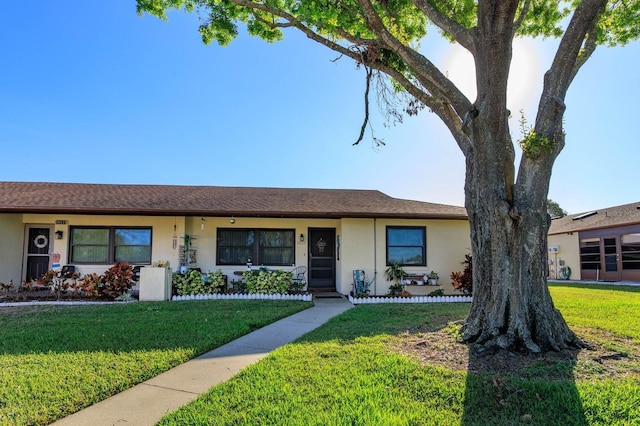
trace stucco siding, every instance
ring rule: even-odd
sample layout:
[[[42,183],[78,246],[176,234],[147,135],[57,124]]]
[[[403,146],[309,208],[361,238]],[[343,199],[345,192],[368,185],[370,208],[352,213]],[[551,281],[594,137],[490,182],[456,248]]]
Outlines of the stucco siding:
[[[450,273],[456,271],[461,271],[463,267],[462,263],[465,254],[470,253],[470,237],[468,221],[464,220],[426,220],[420,221],[391,220],[387,221],[378,221],[379,231],[385,236],[386,226],[426,226],[427,250],[427,266],[408,267],[404,268],[409,274],[420,274],[433,271],[439,275],[439,283],[446,294],[458,294],[451,284]],[[383,238],[382,252],[377,254],[379,261],[384,266],[381,277],[387,289],[391,283],[384,280],[384,269],[386,269],[386,242]],[[430,290],[430,288],[408,287],[409,292],[414,292]]]
[[[342,233],[340,237],[340,250],[341,266],[339,284],[337,291],[343,294],[348,294],[352,290],[353,276],[353,270],[364,270],[372,284],[372,294],[377,284],[377,280],[374,281],[376,269],[375,264],[375,251],[374,240],[380,237],[374,231],[375,222],[374,219],[342,219]]]
[[[581,280],[580,265],[580,260],[578,234],[577,232],[575,233],[570,233],[551,235],[548,236],[548,247],[558,247],[558,253],[548,253],[548,259],[554,263],[549,263],[549,279],[556,279],[557,277],[556,273],[561,262],[564,261],[565,265],[570,267],[571,271],[570,279],[575,280]]]
[[[446,294],[452,294],[456,293],[451,285],[450,272],[462,270],[461,262],[470,250],[468,221],[462,220],[357,219],[342,219],[342,271],[341,276],[342,286],[337,290],[346,295],[351,290],[352,278],[352,270],[357,269],[364,269],[372,283],[371,294],[382,295],[386,294],[392,283],[386,280],[384,273],[387,267],[387,250],[386,232],[387,226],[425,226],[427,243],[426,253],[427,261],[425,266],[403,267],[409,274],[423,274],[433,270],[439,274],[442,287]],[[409,292],[426,292],[434,288],[406,287]]]
[[[0,214],[0,281],[7,283],[12,279],[16,288],[20,284],[22,277],[22,267],[24,240],[24,225],[22,219],[22,214]]]

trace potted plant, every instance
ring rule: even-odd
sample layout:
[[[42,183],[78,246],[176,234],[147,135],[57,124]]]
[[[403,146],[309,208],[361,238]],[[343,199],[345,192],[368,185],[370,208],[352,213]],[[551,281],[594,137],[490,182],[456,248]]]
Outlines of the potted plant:
[[[385,271],[385,276],[388,281],[395,282],[390,286],[388,294],[393,296],[396,295],[404,290],[404,287],[402,283],[403,279],[408,275],[406,271],[397,263],[392,263]]]
[[[432,270],[428,275],[429,284],[432,285],[438,285],[438,281],[439,277],[437,273]]]

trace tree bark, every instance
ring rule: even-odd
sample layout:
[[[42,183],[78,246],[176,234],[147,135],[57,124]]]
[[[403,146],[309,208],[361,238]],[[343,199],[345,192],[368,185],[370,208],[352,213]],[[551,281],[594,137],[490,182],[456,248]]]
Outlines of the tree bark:
[[[582,346],[581,342],[569,328],[559,312],[554,307],[546,282],[547,236],[550,220],[546,210],[546,201],[553,162],[564,143],[561,120],[563,110],[555,115],[553,123],[546,122],[558,149],[522,160],[516,186],[514,165],[515,155],[508,124],[509,112],[506,108],[507,83],[511,57],[511,48],[514,30],[513,19],[517,2],[487,1],[479,3],[475,58],[478,94],[473,119],[469,126],[469,136],[473,148],[466,153],[467,174],[465,187],[466,207],[469,215],[473,260],[473,302],[464,329],[464,337],[466,341],[488,346],[528,352],[555,350]]]

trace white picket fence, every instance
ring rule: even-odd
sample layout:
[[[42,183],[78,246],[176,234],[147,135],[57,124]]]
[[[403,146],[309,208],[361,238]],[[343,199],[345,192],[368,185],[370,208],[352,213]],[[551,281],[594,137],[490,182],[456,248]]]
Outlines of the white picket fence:
[[[423,296],[401,297],[375,297],[377,296],[359,298],[355,298],[349,295],[349,302],[355,305],[360,304],[376,304],[393,303],[397,304],[416,303],[447,303],[472,302],[472,296]],[[201,300],[289,300],[312,301],[313,297],[310,292],[305,294],[219,294],[197,295],[173,296],[172,301]]]
[[[468,302],[472,302],[472,296],[423,296],[401,297],[374,297],[376,296],[369,297],[355,298],[349,295],[349,301],[353,304],[378,304],[393,303],[397,304],[414,303],[447,303]]]
[[[219,294],[195,295],[173,296],[172,301],[198,300],[257,300],[255,299],[264,300],[289,300],[312,301],[312,296],[309,292],[305,294]]]

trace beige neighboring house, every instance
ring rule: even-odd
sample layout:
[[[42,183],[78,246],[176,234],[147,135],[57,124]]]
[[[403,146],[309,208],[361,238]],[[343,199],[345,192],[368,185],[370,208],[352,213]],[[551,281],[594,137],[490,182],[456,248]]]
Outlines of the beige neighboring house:
[[[605,208],[567,216],[552,221],[548,235],[548,243],[550,266],[549,278],[556,278],[557,267],[565,264],[571,268],[571,279],[580,280],[621,281],[640,281],[640,202]]]
[[[461,207],[398,199],[373,190],[307,189],[194,186],[0,182],[0,281],[14,280],[15,284],[38,277],[48,270],[70,265],[81,275],[92,272],[101,273],[118,260],[145,267],[158,260],[168,260],[174,271],[181,267],[198,268],[203,272],[221,270],[233,281],[251,260],[253,267],[262,266],[288,270],[298,266],[307,267],[308,288],[312,291],[334,290],[346,295],[352,290],[353,270],[364,270],[372,282],[372,293],[385,295],[390,284],[383,276],[389,262],[399,261],[410,274],[421,275],[432,270],[438,272],[446,294],[455,294],[448,275],[462,268],[460,264],[470,247],[466,209]],[[414,286],[407,289],[414,294],[425,294],[434,288]]]

